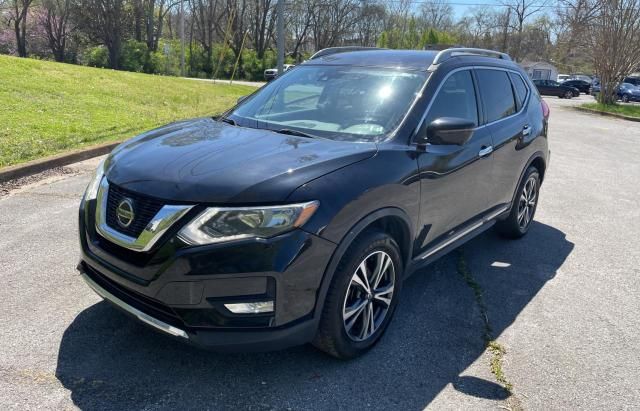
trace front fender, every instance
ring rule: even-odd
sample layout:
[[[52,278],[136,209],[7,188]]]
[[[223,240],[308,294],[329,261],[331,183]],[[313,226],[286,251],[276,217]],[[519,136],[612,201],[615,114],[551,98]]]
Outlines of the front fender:
[[[319,209],[303,228],[310,232],[339,245],[355,224],[370,214],[382,209],[399,209],[406,217],[407,223],[411,231],[415,230],[420,206],[420,192],[419,179],[415,178],[418,169],[415,154],[407,147],[382,150],[375,156],[332,172],[299,187],[288,197],[288,202],[315,200],[321,201]]]

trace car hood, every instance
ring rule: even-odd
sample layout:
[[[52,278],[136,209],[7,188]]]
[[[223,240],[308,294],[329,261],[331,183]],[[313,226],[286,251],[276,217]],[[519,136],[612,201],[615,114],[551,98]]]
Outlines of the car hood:
[[[198,202],[222,204],[273,203],[284,201],[293,190],[307,182],[340,168],[376,155],[377,147],[375,143],[358,143],[283,135],[269,131],[232,126],[209,118],[203,118],[174,123],[140,135],[122,144],[116,148],[106,162],[106,176],[110,183],[141,194],[176,202]]]

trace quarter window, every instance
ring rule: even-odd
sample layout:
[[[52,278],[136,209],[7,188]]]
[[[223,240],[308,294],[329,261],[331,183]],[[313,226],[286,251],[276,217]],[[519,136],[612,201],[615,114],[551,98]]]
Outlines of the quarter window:
[[[517,99],[516,104],[517,102],[517,109],[520,110],[524,104],[527,95],[528,89],[521,76],[510,72],[510,75],[515,91]]]
[[[510,80],[506,71],[496,70],[479,69],[477,72],[478,81],[488,122],[492,122],[510,116],[516,112],[516,106]]]
[[[474,86],[470,70],[463,70],[455,73],[448,77],[443,84],[433,102],[427,115],[425,124],[429,124],[436,119],[443,117],[454,117],[472,121],[478,126],[478,117],[477,104]]]

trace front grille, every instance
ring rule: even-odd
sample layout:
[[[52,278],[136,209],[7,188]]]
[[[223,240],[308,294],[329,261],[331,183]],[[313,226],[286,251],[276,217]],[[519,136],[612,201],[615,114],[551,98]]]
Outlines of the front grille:
[[[112,184],[109,184],[106,212],[106,222],[108,226],[124,234],[134,238],[138,237],[156,214],[164,205],[162,201],[135,193]],[[130,199],[133,204],[134,218],[131,224],[127,227],[122,227],[118,222],[116,214],[116,209],[124,198]]]

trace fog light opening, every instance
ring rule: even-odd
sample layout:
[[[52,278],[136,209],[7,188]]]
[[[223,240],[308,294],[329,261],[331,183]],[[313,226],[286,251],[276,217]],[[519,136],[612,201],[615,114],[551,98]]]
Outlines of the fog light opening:
[[[274,301],[261,301],[263,302],[235,303],[224,304],[225,308],[235,314],[256,314],[274,312]]]

